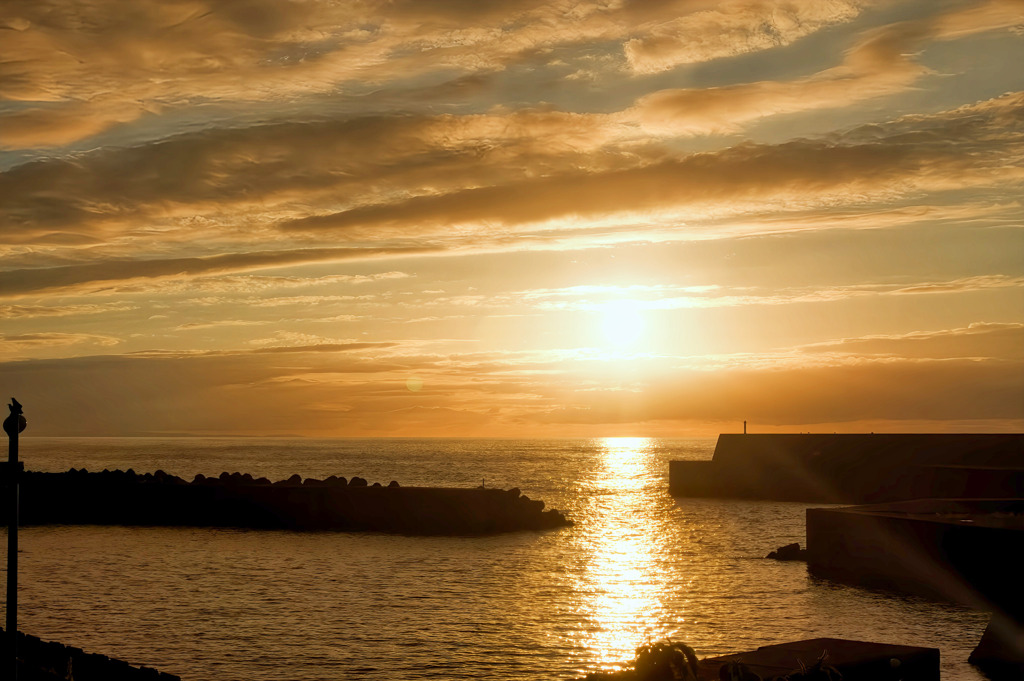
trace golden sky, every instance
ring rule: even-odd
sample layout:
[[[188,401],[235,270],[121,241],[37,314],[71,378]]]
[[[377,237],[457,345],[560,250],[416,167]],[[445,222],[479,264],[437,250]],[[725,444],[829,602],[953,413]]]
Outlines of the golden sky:
[[[750,424],[751,431],[1000,431],[1024,427],[1024,0],[869,0],[526,0],[254,1],[170,0],[6,0],[0,8],[0,386],[21,401],[34,435],[587,436],[712,436]]]

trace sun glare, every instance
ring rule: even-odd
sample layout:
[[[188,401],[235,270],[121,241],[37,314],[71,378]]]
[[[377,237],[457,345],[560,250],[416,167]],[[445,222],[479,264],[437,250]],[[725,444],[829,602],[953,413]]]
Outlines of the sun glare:
[[[629,300],[616,300],[606,304],[600,309],[603,338],[607,344],[617,347],[630,347],[636,345],[644,335],[645,327],[645,318],[640,305],[637,301]]]
[[[655,549],[658,544],[644,510],[648,502],[643,491],[649,480],[653,443],[651,439],[635,437],[609,437],[595,442],[603,454],[601,464],[589,482],[595,493],[587,510],[588,528],[576,536],[577,550],[585,558],[579,591],[588,595],[580,610],[591,626],[586,642],[589,647],[600,652],[599,665],[604,669],[614,668],[633,655],[636,646],[649,638],[655,640],[669,634],[662,621],[663,609]]]

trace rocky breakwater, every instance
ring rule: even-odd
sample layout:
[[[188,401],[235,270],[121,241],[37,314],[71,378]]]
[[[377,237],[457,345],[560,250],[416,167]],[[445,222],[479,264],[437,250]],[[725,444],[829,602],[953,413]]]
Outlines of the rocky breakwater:
[[[236,527],[390,532],[410,534],[484,534],[524,530],[544,530],[572,524],[558,510],[544,510],[544,501],[532,500],[516,489],[404,487],[393,481],[386,486],[359,478],[329,477],[317,480],[296,475],[277,482],[247,474],[225,472],[216,477],[197,476],[191,481],[161,472],[138,474],[130,469],[96,473],[73,468],[65,473],[24,472],[21,477],[21,523],[26,524],[98,524]]]

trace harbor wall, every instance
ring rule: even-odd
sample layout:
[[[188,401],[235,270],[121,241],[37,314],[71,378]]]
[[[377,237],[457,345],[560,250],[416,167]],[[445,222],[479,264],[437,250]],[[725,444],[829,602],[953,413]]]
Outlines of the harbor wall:
[[[969,661],[983,669],[992,680],[1024,679],[1024,593],[1020,574],[1020,549],[1024,542],[1024,499],[921,499],[908,501],[838,508],[811,508],[806,511],[807,568],[812,575],[863,587],[871,587],[951,601],[992,613],[991,621]]]
[[[822,503],[864,503],[928,497],[1002,498],[1024,496],[1024,434],[721,434],[711,461],[670,461],[670,492],[674,495],[783,500]]]
[[[1024,499],[920,499],[907,501],[836,508],[810,508],[806,510],[806,535],[808,568],[811,574],[844,582],[930,596],[967,605],[980,610],[1001,610],[1024,613],[1024,593],[1020,579],[1020,548],[1024,543]]]

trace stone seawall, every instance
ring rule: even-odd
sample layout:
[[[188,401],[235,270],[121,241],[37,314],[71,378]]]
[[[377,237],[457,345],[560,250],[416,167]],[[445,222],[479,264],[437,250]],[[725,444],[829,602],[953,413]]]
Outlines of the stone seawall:
[[[558,510],[544,510],[544,502],[530,499],[515,489],[401,487],[393,481],[389,486],[370,485],[359,477],[349,480],[333,476],[324,480],[293,478],[275,482],[237,473],[210,478],[199,475],[191,482],[162,473],[138,475],[132,471],[105,471],[99,474],[75,469],[65,473],[24,472],[21,476],[21,524],[105,524],[211,526],[392,532],[411,534],[478,534],[554,528],[571,524]]]
[[[670,463],[670,492],[674,495],[802,501],[818,503],[865,503],[929,497],[1009,498],[1024,496],[1024,434],[785,434],[771,435],[721,434],[711,461],[674,461]]]

